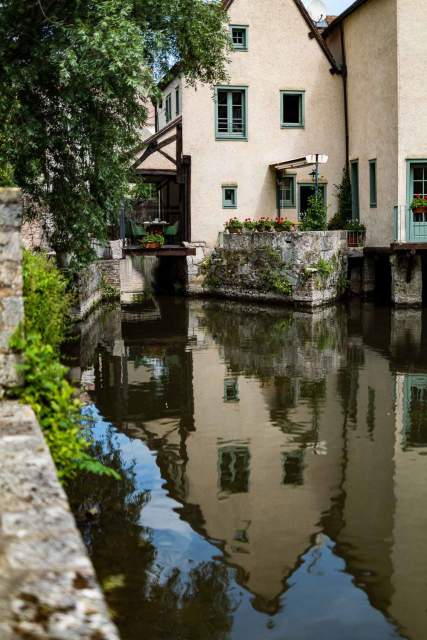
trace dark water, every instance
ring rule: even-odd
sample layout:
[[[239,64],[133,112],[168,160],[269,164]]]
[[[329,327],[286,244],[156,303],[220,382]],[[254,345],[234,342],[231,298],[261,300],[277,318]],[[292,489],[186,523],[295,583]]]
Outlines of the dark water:
[[[97,455],[122,473],[122,481],[93,477],[79,479],[70,489],[73,507],[123,640],[381,640],[402,638],[427,639],[427,329],[425,311],[397,311],[361,304],[324,310],[314,315],[214,301],[161,300],[141,313],[106,312],[84,329],[80,364],[73,371],[89,391],[91,402],[85,410],[94,420]]]

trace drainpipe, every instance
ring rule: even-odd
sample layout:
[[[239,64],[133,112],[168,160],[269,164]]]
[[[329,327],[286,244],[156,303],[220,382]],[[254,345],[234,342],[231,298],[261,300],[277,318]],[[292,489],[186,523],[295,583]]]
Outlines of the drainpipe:
[[[344,100],[345,131],[345,150],[346,166],[347,172],[349,169],[349,128],[348,105],[348,97],[347,74],[346,53],[344,32],[343,23],[341,23],[340,28],[341,43],[342,63],[341,70],[343,82]]]

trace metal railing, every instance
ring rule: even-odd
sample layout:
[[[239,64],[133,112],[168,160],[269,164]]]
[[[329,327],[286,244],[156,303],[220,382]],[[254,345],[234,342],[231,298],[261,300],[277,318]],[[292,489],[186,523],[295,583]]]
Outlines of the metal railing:
[[[366,233],[365,231],[347,231],[347,246],[350,248],[360,248],[364,247],[365,243]]]
[[[398,205],[393,208],[393,241],[399,243],[427,243],[427,212],[416,213],[408,205]]]

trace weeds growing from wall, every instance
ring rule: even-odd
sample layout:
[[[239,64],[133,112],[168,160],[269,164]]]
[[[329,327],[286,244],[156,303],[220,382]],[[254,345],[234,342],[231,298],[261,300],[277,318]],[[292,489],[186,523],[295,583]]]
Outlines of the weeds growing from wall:
[[[11,347],[22,353],[22,362],[17,366],[24,382],[15,391],[17,397],[32,407],[41,427],[55,463],[59,478],[63,480],[73,478],[80,470],[100,474],[105,474],[118,478],[118,474],[91,457],[88,451],[91,445],[89,435],[82,422],[81,410],[83,406],[76,397],[76,392],[66,379],[67,369],[59,361],[59,347],[64,340],[69,322],[69,313],[71,297],[67,292],[67,281],[45,254],[24,252],[23,268],[25,320],[11,340]]]

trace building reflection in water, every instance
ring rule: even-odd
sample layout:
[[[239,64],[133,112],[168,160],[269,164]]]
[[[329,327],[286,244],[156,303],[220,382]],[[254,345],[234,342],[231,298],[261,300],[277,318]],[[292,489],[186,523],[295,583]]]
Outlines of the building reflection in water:
[[[258,638],[256,612],[268,617],[270,637],[308,638],[311,628],[329,638],[407,638],[423,640],[427,633],[427,557],[424,552],[427,515],[427,359],[422,311],[405,313],[361,305],[326,309],[314,315],[214,301],[160,301],[161,320],[125,315],[113,337],[100,340],[94,359],[94,400],[102,415],[130,442],[141,441],[153,452],[164,490],[187,530],[218,550],[209,557],[222,559],[235,572],[237,583],[249,593],[248,601],[241,597],[226,638]],[[155,502],[152,496],[151,512],[143,505],[140,524],[149,527]],[[172,507],[159,504],[158,517]]]

